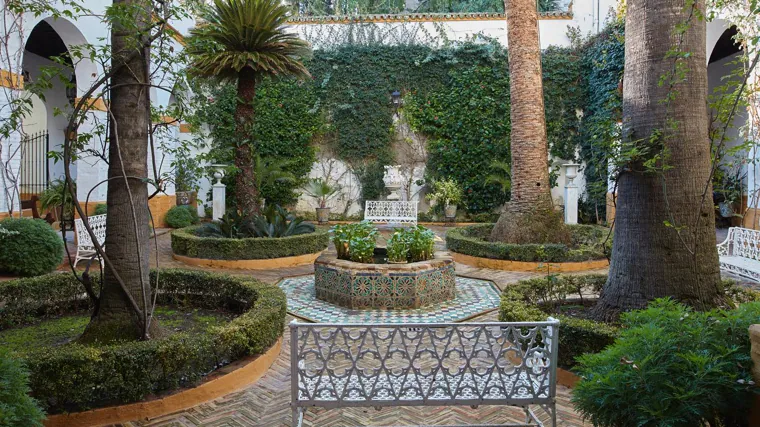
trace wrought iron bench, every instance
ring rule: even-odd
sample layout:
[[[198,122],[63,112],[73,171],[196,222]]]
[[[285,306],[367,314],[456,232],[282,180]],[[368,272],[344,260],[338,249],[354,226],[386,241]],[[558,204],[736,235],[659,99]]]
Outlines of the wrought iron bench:
[[[507,424],[514,426],[544,426],[528,405],[537,405],[547,412],[551,425],[556,427],[556,379],[559,321],[551,318],[544,322],[504,323],[349,324],[308,324],[294,321],[290,323],[293,427],[302,426],[305,409],[312,407],[334,408],[355,407],[442,406],[512,405],[524,408],[526,419],[524,424]]]
[[[81,260],[87,260],[98,254],[90,235],[85,228],[81,217],[75,220],[75,228],[77,239],[77,251],[74,266]],[[100,245],[104,246],[105,242],[106,226],[106,214],[88,216],[89,223]],[[103,262],[102,257],[100,259],[101,265]]]
[[[722,269],[749,279],[760,282],[760,231],[738,227],[731,227],[725,240],[721,243],[717,245],[720,261],[721,270]]]
[[[418,201],[366,201],[365,206],[364,219],[376,223],[401,224],[406,224],[417,225],[417,220]]]

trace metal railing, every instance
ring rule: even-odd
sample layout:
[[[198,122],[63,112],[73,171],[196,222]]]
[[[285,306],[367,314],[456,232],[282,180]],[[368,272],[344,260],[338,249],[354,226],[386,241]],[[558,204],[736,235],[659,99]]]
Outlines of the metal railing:
[[[50,179],[50,175],[48,158],[49,146],[49,133],[45,131],[30,134],[24,137],[21,142],[21,150],[19,180],[19,192],[23,200],[29,199],[34,195],[38,195],[45,191],[48,187]]]

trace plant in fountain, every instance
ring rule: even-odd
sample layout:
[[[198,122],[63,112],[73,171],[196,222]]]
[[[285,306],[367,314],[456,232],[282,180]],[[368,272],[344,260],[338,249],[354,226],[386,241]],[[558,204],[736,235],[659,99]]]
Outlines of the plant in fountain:
[[[304,189],[306,193],[317,201],[318,205],[316,211],[319,224],[327,224],[329,221],[330,207],[327,206],[328,201],[340,191],[341,187],[337,184],[332,185],[327,180],[320,178],[310,179],[309,181]]]
[[[357,223],[334,226],[331,231],[338,256],[339,259],[350,260],[354,260],[352,253],[355,246],[364,247],[364,243],[358,243],[364,240],[372,241],[372,251],[367,262],[372,262],[372,256],[374,252],[375,242],[378,232],[376,227],[368,221],[362,221]]]
[[[433,258],[434,254],[434,242],[435,234],[429,229],[420,225],[405,229],[406,238],[409,243],[409,256],[412,262],[426,261]]]
[[[444,209],[446,219],[452,219],[456,217],[457,205],[462,202],[463,191],[457,182],[452,179],[445,179],[443,180],[431,182],[432,191],[427,195],[427,199],[438,203],[442,203]]]
[[[408,239],[408,236],[403,229],[397,229],[388,241],[386,249],[389,263],[408,263],[410,243]]]

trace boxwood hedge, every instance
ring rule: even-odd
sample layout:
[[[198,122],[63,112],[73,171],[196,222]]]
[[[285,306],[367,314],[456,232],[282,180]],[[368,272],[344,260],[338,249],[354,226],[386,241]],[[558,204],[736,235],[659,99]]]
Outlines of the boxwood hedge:
[[[104,346],[88,346],[72,343],[54,348],[32,349],[17,355],[24,360],[30,372],[30,384],[33,397],[37,398],[49,413],[84,410],[94,407],[138,401],[148,396],[196,383],[210,372],[239,358],[264,352],[282,335],[286,311],[286,297],[279,288],[248,278],[186,270],[160,270],[151,272],[151,283],[159,292],[158,303],[217,309],[223,308],[239,315],[227,324],[208,334],[177,332],[164,339],[142,342],[128,342]],[[72,275],[64,273],[0,283],[0,330],[32,319],[80,309],[87,304],[83,297],[85,291]]]
[[[601,226],[587,225],[570,225],[573,241],[570,247],[563,244],[511,244],[487,241],[494,224],[477,224],[470,226],[455,228],[448,231],[446,235],[447,248],[454,252],[477,257],[505,260],[531,262],[578,262],[605,258],[609,253],[611,242],[605,242],[609,230]]]
[[[195,258],[225,260],[245,260],[277,258],[316,253],[327,248],[329,240],[329,230],[319,228],[313,233],[303,234],[280,238],[245,238],[241,239],[227,238],[199,237],[194,232],[198,227],[193,226],[173,231],[171,235],[172,249],[175,254]]]

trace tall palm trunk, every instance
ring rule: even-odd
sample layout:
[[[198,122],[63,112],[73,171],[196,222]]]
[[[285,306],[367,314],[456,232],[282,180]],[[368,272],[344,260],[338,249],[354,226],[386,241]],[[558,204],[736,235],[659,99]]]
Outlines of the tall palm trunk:
[[[708,137],[706,50],[706,23],[685,10],[683,0],[629,0],[627,5],[623,105],[624,147],[637,146],[653,147],[659,153],[658,143],[664,146],[666,170],[661,174],[646,170],[642,160],[629,166],[619,177],[612,259],[609,277],[593,315],[599,319],[615,319],[620,312],[643,307],[654,298],[670,296],[700,309],[712,308],[720,299],[720,277],[714,225],[714,212],[709,174],[710,162],[710,143]],[[665,84],[660,84],[661,76],[670,76],[674,69],[674,58],[667,54],[679,45],[689,56],[682,60],[687,74],[671,88],[667,78]],[[688,21],[689,25],[680,43],[673,29]],[[704,11],[705,0],[698,0],[694,4],[695,10]],[[673,100],[664,102],[671,95]]]
[[[116,19],[111,34],[111,46],[114,68],[126,61],[126,66],[120,68],[111,79],[110,102],[111,114],[107,203],[108,211],[106,227],[106,253],[139,309],[144,313],[152,298],[149,285],[150,227],[150,215],[148,207],[148,192],[146,180],[148,176],[149,98],[147,63],[149,59],[149,48],[137,50],[136,35],[123,28]],[[143,332],[144,316],[139,316],[111,270],[106,265],[98,310],[81,339],[86,342],[99,341],[104,342],[145,338]],[[145,0],[115,0],[114,4],[139,4],[141,13],[136,16],[139,28],[147,28],[150,23],[151,4]],[[148,335],[160,335],[160,329],[154,320]],[[125,183],[124,175],[130,178]]]
[[[548,154],[542,81],[541,54],[536,4],[535,0],[506,0],[505,5],[507,20],[511,110],[511,198],[492,233],[492,240],[505,241],[515,243],[541,243],[558,239],[553,230],[537,230],[533,227],[526,227],[526,223],[535,221],[536,217],[551,217],[552,221],[536,221],[551,228],[565,228],[555,220],[557,216],[553,211],[548,169]]]
[[[259,190],[256,186],[253,147],[253,138],[252,125],[255,113],[253,103],[256,91],[256,77],[254,71],[247,67],[240,71],[238,82],[238,99],[235,113],[236,131],[240,139],[235,154],[235,164],[239,171],[236,177],[236,185],[235,190],[238,210],[247,216],[259,212],[260,207],[259,198]]]

